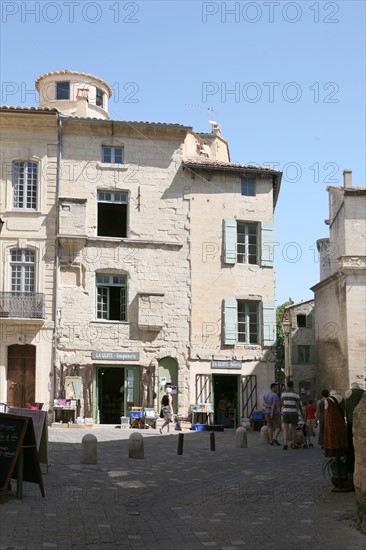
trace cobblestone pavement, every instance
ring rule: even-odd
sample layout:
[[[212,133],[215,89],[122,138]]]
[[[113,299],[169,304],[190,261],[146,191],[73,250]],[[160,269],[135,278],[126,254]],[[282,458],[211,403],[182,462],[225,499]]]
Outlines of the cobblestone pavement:
[[[176,550],[245,550],[300,549],[365,550],[366,539],[355,527],[356,506],[354,492],[334,493],[329,479],[323,477],[322,464],[324,457],[319,447],[287,451],[260,442],[260,432],[248,432],[248,448],[236,448],[234,429],[215,433],[215,451],[211,451],[209,432],[185,432],[183,454],[177,456],[178,432],[161,435],[156,430],[132,431],[112,426],[87,429],[49,428],[49,468],[42,464],[45,499],[41,496],[38,485],[25,482],[23,500],[15,499],[15,482],[4,503],[0,507],[0,549],[29,550],[58,549],[97,550],[154,550],[172,548]],[[98,463],[94,465],[80,464],[81,439],[87,432],[96,435],[98,442]],[[128,437],[135,432],[143,433],[144,459],[128,459]]]

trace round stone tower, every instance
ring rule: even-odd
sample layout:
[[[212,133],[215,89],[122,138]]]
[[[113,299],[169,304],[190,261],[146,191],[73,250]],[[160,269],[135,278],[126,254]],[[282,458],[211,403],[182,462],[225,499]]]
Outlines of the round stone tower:
[[[101,119],[109,119],[108,108],[108,101],[112,94],[112,90],[104,80],[89,74],[74,71],[64,70],[63,71],[49,72],[37,78],[35,84],[40,96],[39,108],[55,108],[65,116],[86,117]]]

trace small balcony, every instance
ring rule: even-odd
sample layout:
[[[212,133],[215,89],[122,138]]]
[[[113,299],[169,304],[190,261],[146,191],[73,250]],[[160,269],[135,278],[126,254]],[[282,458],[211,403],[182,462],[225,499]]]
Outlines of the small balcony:
[[[0,320],[5,319],[20,319],[34,321],[45,321],[45,296],[43,293],[25,292],[0,292]]]

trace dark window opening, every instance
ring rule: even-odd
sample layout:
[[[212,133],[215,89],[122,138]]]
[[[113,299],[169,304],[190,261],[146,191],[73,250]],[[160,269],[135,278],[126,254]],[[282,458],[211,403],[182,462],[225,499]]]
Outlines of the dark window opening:
[[[97,88],[96,89],[96,105],[103,108],[103,105],[104,95],[101,89]]]
[[[56,99],[59,100],[69,100],[70,98],[70,82],[66,81],[62,82],[57,82],[56,85]]]
[[[298,314],[297,317],[297,327],[307,328],[306,327],[306,315],[302,314]]]
[[[98,204],[98,236],[113,237],[125,238],[127,235],[127,204],[99,203]]]

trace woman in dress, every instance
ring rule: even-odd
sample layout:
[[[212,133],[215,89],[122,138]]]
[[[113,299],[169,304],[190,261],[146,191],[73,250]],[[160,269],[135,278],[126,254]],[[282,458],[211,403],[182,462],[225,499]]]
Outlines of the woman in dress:
[[[171,387],[167,387],[166,389],[166,393],[163,397],[161,401],[162,408],[163,412],[164,422],[159,431],[162,435],[164,427],[167,427],[167,433],[170,433],[170,423],[171,425],[174,412],[173,414],[172,398],[172,394],[171,396],[172,391]]]

